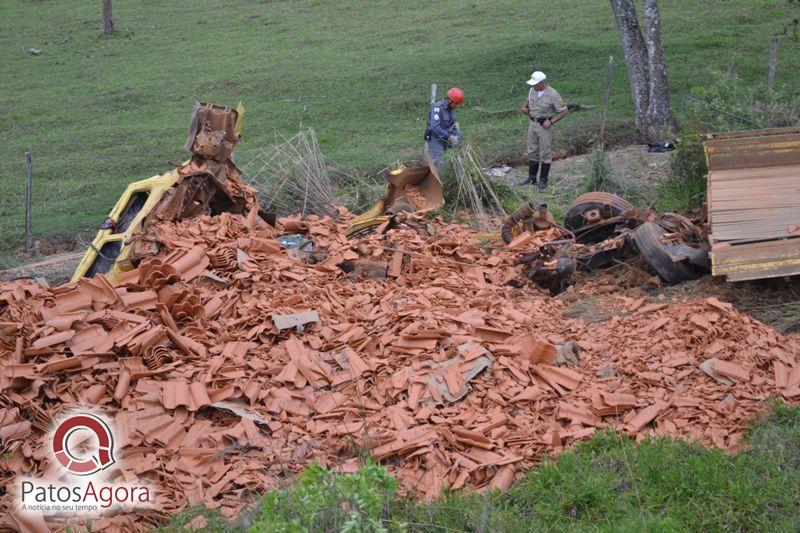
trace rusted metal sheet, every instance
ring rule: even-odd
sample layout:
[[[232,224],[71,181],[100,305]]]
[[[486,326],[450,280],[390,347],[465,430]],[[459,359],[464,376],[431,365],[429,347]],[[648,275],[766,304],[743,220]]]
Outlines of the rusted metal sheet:
[[[389,172],[386,177],[388,185],[386,194],[368,211],[355,218],[349,228],[345,231],[345,235],[349,236],[379,225],[388,221],[394,216],[404,212],[422,212],[434,210],[445,204],[442,184],[435,167],[428,157],[425,165],[407,168],[403,167]]]
[[[712,275],[725,275],[733,281],[800,274],[800,128],[780,128],[767,130],[755,130],[712,135],[704,142],[708,168],[708,205],[712,262]]]
[[[501,238],[507,245],[512,241],[514,237],[526,231],[533,232],[548,229],[556,225],[555,219],[549,211],[547,204],[542,203],[535,207],[532,202],[526,202],[507,218],[501,229]]]

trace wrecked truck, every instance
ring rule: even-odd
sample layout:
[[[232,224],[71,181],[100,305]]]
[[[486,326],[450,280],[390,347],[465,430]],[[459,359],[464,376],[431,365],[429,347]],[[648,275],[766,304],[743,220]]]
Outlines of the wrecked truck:
[[[525,275],[532,281],[548,289],[554,294],[560,292],[573,281],[573,275],[580,270],[586,272],[608,267],[640,255],[651,268],[666,282],[672,284],[698,278],[709,270],[708,247],[705,235],[701,227],[682,215],[669,213],[658,216],[649,209],[639,210],[619,196],[604,192],[591,192],[576,198],[568,209],[562,227],[556,223],[544,204],[535,209],[530,205],[524,205],[507,219],[502,231],[503,240],[508,243],[513,235],[525,231],[539,231],[551,228],[560,230],[559,239],[545,243],[532,253],[520,254],[515,263],[527,265]]]
[[[692,221],[678,214],[668,213],[656,218],[631,216],[633,207],[621,198],[605,193],[590,193],[575,200],[565,217],[564,226],[573,231],[576,243],[604,243],[606,259],[610,242],[601,240],[625,234],[627,243],[635,248],[658,275],[668,283],[677,283],[696,278],[710,271],[713,276],[725,276],[728,281],[742,281],[800,275],[800,128],[788,127],[707,134],[703,144],[708,171],[706,220]],[[558,265],[549,263],[545,268],[561,275],[568,275],[563,261]],[[577,260],[575,267],[580,270],[581,261]]]
[[[157,240],[148,236],[148,227],[165,220],[176,221],[205,214],[216,215],[226,211],[235,214],[257,214],[258,206],[253,190],[242,185],[240,180],[241,172],[230,158],[241,135],[244,109],[240,104],[237,109],[199,101],[194,107],[185,149],[191,153],[190,159],[174,170],[140,181],[129,184],[90,244],[72,277],[73,281],[103,273],[112,284],[118,283],[125,272],[133,270],[143,258],[157,255],[159,251]]]

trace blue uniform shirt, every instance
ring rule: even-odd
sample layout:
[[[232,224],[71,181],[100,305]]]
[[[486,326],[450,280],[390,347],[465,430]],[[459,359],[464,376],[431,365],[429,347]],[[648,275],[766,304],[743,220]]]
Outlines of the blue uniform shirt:
[[[428,122],[428,130],[430,131],[432,139],[446,140],[451,135],[462,136],[458,133],[450,130],[456,121],[455,110],[448,107],[443,99],[433,104],[430,110]]]

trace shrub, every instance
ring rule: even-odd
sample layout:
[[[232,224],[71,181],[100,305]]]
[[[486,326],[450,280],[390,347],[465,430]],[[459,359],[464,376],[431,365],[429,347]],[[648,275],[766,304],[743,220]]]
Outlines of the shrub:
[[[614,178],[607,153],[602,148],[594,148],[588,155],[586,159],[586,169],[581,180],[581,194],[596,191],[619,193],[623,192],[622,187],[618,184]]]
[[[682,109],[681,120],[684,131],[671,158],[671,179],[663,181],[659,188],[658,210],[684,212],[697,208],[705,201],[707,165],[702,143],[705,133],[745,129],[789,126],[800,123],[800,96],[785,88],[768,91],[760,84],[744,80],[734,73],[713,72],[710,76],[710,84],[692,88]]]
[[[368,462],[357,472],[350,475],[335,474],[318,464],[312,464],[302,473],[296,483],[290,488],[266,494],[261,505],[261,513],[258,519],[250,528],[251,533],[336,531],[343,532],[374,532],[405,531],[405,524],[389,517],[390,507],[395,501],[398,484],[388,473],[383,466]]]
[[[800,94],[790,88],[778,87],[772,91],[767,91],[762,84],[744,80],[733,72],[712,72],[710,76],[711,82],[707,85],[692,88],[683,111],[684,128],[697,132],[713,132],[746,129],[792,126],[800,123]]]
[[[686,212],[698,207],[705,201],[707,186],[706,182],[707,166],[703,146],[704,136],[697,134],[688,134],[680,138],[670,160],[671,178],[663,181],[659,184],[657,209],[661,212],[668,211],[679,212]]]

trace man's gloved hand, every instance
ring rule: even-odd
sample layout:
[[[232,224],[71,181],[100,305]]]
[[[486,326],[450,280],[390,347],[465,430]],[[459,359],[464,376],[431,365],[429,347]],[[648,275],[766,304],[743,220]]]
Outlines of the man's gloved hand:
[[[460,141],[461,137],[459,136],[453,135],[448,136],[448,141],[451,146],[456,146]]]

